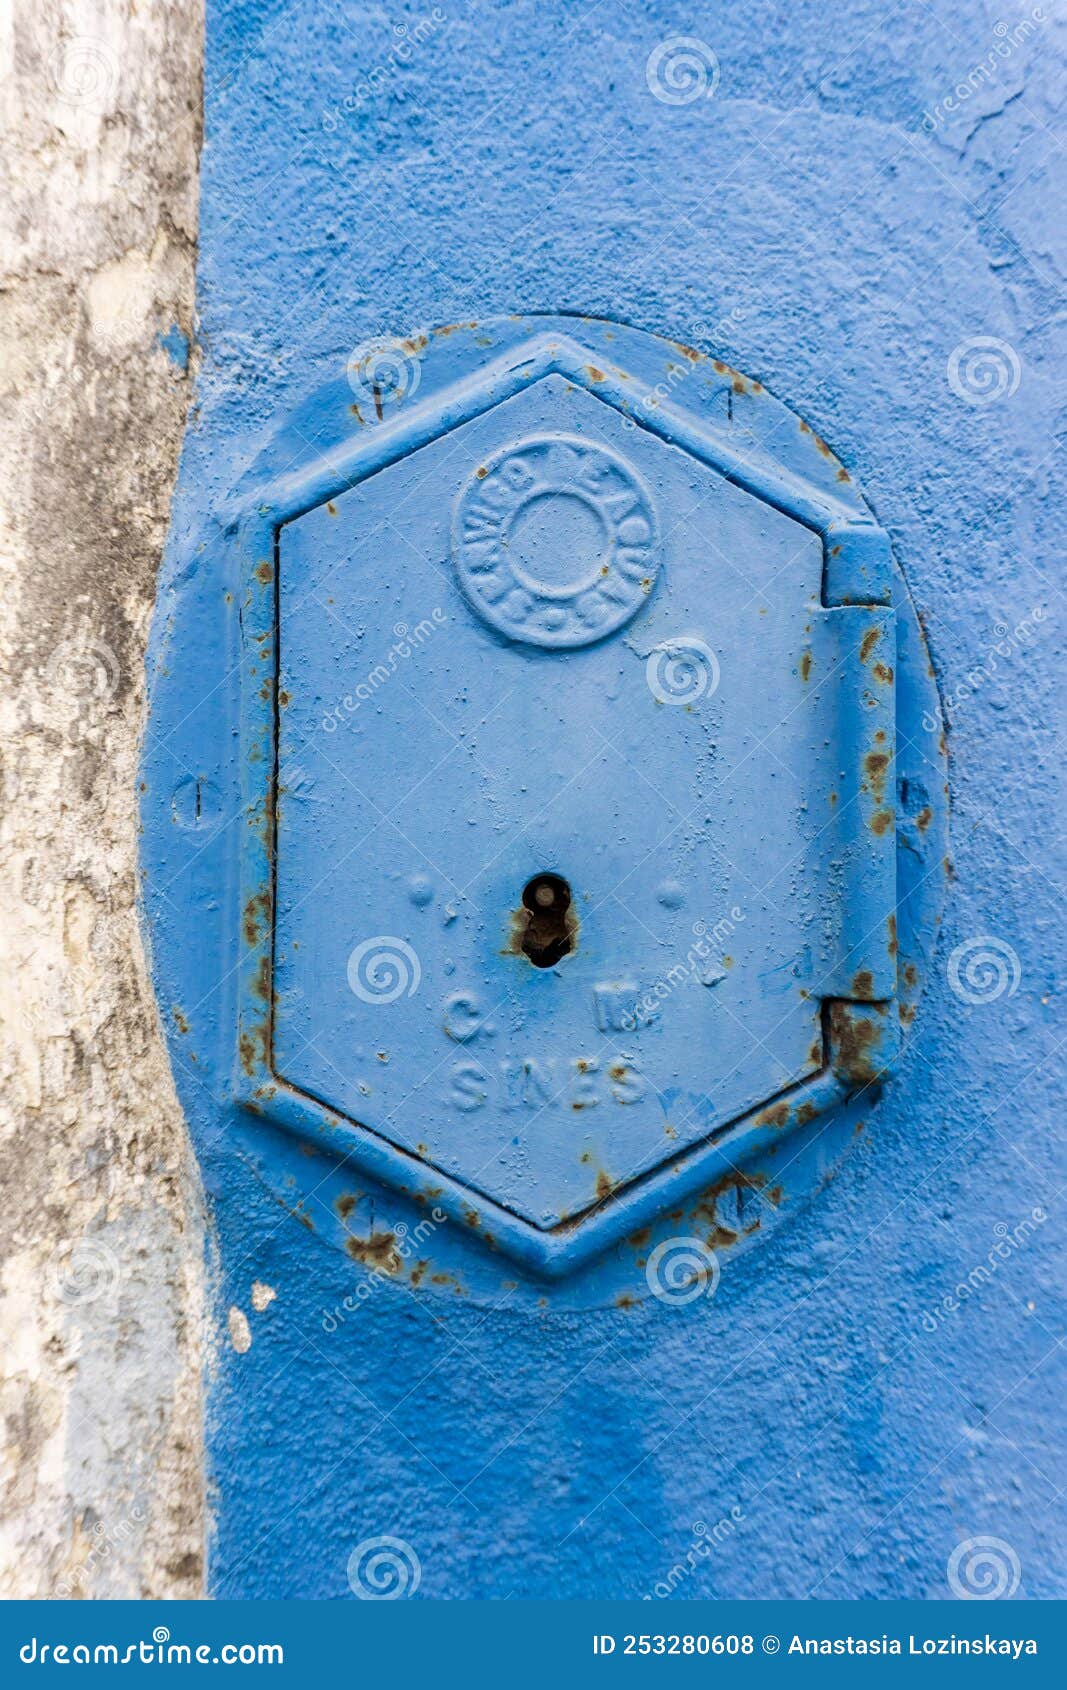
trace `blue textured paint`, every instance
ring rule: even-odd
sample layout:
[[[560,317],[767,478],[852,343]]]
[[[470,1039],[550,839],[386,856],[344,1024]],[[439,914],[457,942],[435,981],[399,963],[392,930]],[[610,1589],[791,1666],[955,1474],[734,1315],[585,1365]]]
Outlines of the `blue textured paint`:
[[[160,346],[183,373],[187,370],[191,351],[189,338],[178,324],[172,324],[166,333],[158,337]]]
[[[1062,1275],[1053,1274],[1053,1238],[1062,1236],[1052,1000],[1055,820],[1040,724],[1051,714],[1057,620],[1050,386],[1042,371],[1055,274],[1045,199],[1054,68],[1047,25],[996,61],[986,85],[945,119],[938,103],[1001,38],[978,6],[901,25],[898,9],[730,8],[695,21],[604,4],[589,19],[518,4],[502,15],[409,14],[406,51],[378,13],[307,6],[220,6],[209,18],[200,292],[205,357],[155,631],[143,809],[149,943],[178,1078],[209,1192],[221,1267],[218,1308],[248,1311],[252,1349],[223,1353],[212,1395],[210,1446],[217,1510],[212,1580],[219,1594],[345,1596],[351,1550],[382,1534],[413,1546],[424,1596],[646,1594],[674,1579],[675,1595],[942,1595],[954,1546],[979,1533],[1010,1542],[1029,1596],[1065,1588],[1051,1505],[1062,1437]],[[957,876],[942,944],[896,1075],[833,1181],[803,1208],[798,1200],[830,1172],[855,1121],[797,1140],[793,1212],[760,1248],[729,1254],[714,1298],[613,1308],[635,1271],[570,1304],[514,1295],[478,1266],[490,1253],[436,1225],[428,1240],[443,1284],[379,1283],[341,1251],[345,1179],[269,1121],[235,1120],[233,1038],[243,988],[238,871],[263,774],[239,753],[243,595],[239,535],[211,526],[239,515],[233,492],[306,470],[338,443],[322,398],[357,346],[514,310],[586,312],[670,334],[739,368],[806,418],[860,481],[919,602],[949,713]],[[942,797],[917,775],[900,792],[899,903],[923,944],[933,939],[923,837]],[[722,70],[715,96],[673,106],[650,93],[645,70],[657,43],[685,29],[712,44]],[[1018,984],[971,1004],[951,990],[946,965],[957,947],[990,936],[1018,957]],[[936,731],[918,642],[898,590],[899,702],[918,722],[918,759],[936,768]],[[1008,392],[982,405],[949,361],[962,341],[995,336]],[[365,1181],[353,1195],[365,1239],[396,1215]],[[749,422],[731,376],[721,384],[726,427],[749,449]],[[742,1234],[766,1207],[736,1185],[732,1233]],[[260,1313],[250,1304],[253,1279],[278,1291]],[[714,1553],[686,1555],[718,1520]],[[941,1300],[983,1265],[952,1309]]]

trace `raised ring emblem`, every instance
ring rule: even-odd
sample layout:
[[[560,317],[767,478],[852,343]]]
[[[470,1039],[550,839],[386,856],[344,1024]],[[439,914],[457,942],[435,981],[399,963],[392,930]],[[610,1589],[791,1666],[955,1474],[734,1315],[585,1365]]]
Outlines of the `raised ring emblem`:
[[[659,565],[658,527],[651,498],[635,471],[619,454],[580,435],[533,435],[507,445],[481,463],[461,493],[454,512],[453,555],[459,581],[471,605],[483,619],[511,639],[546,647],[576,647],[602,639],[628,622],[652,592]]]

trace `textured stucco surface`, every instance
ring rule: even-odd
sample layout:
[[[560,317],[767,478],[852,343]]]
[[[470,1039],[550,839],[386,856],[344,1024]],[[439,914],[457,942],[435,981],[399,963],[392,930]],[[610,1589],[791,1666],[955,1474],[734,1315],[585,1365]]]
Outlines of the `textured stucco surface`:
[[[398,59],[396,20],[375,7],[231,2],[210,9],[200,291],[205,350],[197,424],[187,441],[165,603],[157,627],[158,696],[176,745],[195,742],[179,693],[195,688],[199,734],[226,795],[234,793],[235,635],[221,608],[222,581],[198,578],[195,545],[206,515],[253,461],[264,431],[370,340],[511,311],[586,312],[676,336],[758,379],[828,440],[886,525],[926,626],[947,714],[954,804],[953,874],[940,950],[901,1068],[841,1172],[816,1201],[724,1275],[715,1298],[682,1308],[530,1313],[381,1284],[349,1309],[363,1270],[322,1241],[321,1166],[278,1142],[258,1141],[291,1179],[289,1205],[273,1202],[202,1075],[229,1062],[235,924],[224,930],[210,874],[191,865],[179,910],[157,904],[161,985],[192,992],[172,1053],[218,1223],[226,1282],[216,1315],[230,1334],[208,1424],[219,1506],[212,1586],[221,1595],[347,1596],[352,1553],[382,1536],[404,1539],[426,1596],[734,1595],[945,1597],[957,1549],[987,1534],[1008,1545],[1020,1594],[1045,1598],[1067,1590],[1056,1490],[1063,1448],[1063,1069],[1055,922],[1062,903],[1057,714],[1064,610],[1053,349],[1064,223],[1051,213],[1063,40],[1051,5],[1009,46],[992,5],[710,6],[681,18],[670,4],[443,8]],[[658,43],[685,31],[715,52],[718,87],[674,106],[649,89],[648,62]],[[149,747],[157,849],[165,861],[175,770]],[[977,336],[996,341],[992,394],[960,375],[960,349]],[[992,940],[993,974],[967,999],[957,969]],[[185,945],[182,910],[202,921],[200,952]],[[430,11],[404,14],[410,40]],[[712,1554],[695,1549],[720,1520]],[[253,1281],[277,1294],[260,1310]]]
[[[0,827],[0,1213],[1,1592],[6,1596],[190,1596],[200,1591],[203,1523],[199,1315],[203,1246],[197,1182],[146,976],[136,920],[136,753],[144,714],[143,651],[190,388],[202,25],[199,8],[164,0],[17,0],[0,18],[4,125],[0,297],[0,522],[3,818]]]

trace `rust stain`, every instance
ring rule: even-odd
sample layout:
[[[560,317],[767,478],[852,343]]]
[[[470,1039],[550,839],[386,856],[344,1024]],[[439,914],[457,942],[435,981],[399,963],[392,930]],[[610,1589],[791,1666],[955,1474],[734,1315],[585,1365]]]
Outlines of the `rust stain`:
[[[928,806],[924,806],[916,816],[916,825],[920,831],[925,832],[930,825],[933,815],[932,808]]]
[[[615,1306],[621,1309],[628,1310],[637,1306],[637,1301],[631,1296],[625,1293],[621,1293],[615,1300]]]
[[[801,678],[805,683],[809,680],[812,667],[812,656],[811,652],[806,650],[802,655],[799,666]]]
[[[881,684],[888,685],[892,684],[894,677],[894,670],[891,666],[882,662],[878,662],[872,666],[872,672],[874,676]]]
[[[855,1085],[867,1085],[877,1078],[880,1070],[871,1054],[880,1040],[881,1028],[877,1021],[868,1017],[856,1017],[846,1005],[835,1001],[830,1004],[830,1023],[833,1040],[840,1053],[841,1065],[848,1079]]]
[[[626,1242],[635,1249],[639,1249],[643,1248],[650,1242],[652,1230],[650,1226],[646,1226],[630,1234]]]
[[[426,348],[429,344],[428,337],[424,332],[402,341],[401,345],[403,349],[414,356]]]
[[[784,1127],[790,1117],[790,1105],[786,1102],[781,1102],[762,1111],[755,1117],[754,1126],[763,1126]]]
[[[476,478],[481,480],[486,478],[489,472],[487,466],[481,465],[476,470]]]
[[[596,1177],[596,1194],[598,1201],[605,1201],[612,1196],[616,1188],[615,1184],[607,1173],[603,1170],[599,1170]]]
[[[242,920],[242,929],[246,943],[251,947],[256,946],[269,926],[271,906],[270,894],[266,891],[262,891],[249,898],[245,908]]]
[[[346,1252],[365,1267],[392,1275],[397,1272],[402,1262],[396,1247],[396,1234],[390,1230],[372,1233],[366,1240],[350,1235],[345,1242]]]
[[[176,1004],[172,1006],[172,1015],[176,1026],[179,1032],[183,1035],[187,1035],[189,1031],[189,1024],[184,1014],[178,1005]]]
[[[445,338],[457,332],[464,330],[473,330],[479,326],[476,320],[466,322],[458,322],[438,327],[433,331],[436,337]]]
[[[820,1112],[817,1106],[809,1101],[800,1105],[797,1111],[797,1125],[802,1126],[808,1124],[817,1118]]]
[[[915,964],[910,962],[904,965],[903,974],[905,982],[911,987],[917,986],[918,982],[918,972]]]
[[[881,803],[884,797],[886,773],[890,762],[889,753],[882,751],[871,751],[865,756],[864,765],[870,788],[877,802]]]
[[[876,811],[872,817],[869,825],[872,832],[881,837],[888,831],[893,824],[894,819],[893,811],[883,808]]]
[[[898,950],[898,939],[896,918],[895,914],[891,914],[887,917],[888,941],[888,954],[892,957],[896,957]]]
[[[271,564],[267,561],[263,559],[256,567],[255,573],[257,577],[262,583],[267,584],[273,580],[273,570]]]
[[[870,1000],[874,994],[874,984],[872,971],[863,968],[854,975],[852,986],[853,995],[860,1000]]]
[[[326,502],[326,509],[330,515],[336,517],[338,514],[338,508],[335,502],[331,500]]]
[[[880,640],[881,630],[875,626],[865,631],[860,647],[860,660],[866,664],[871,653]]]
[[[586,374],[592,382],[597,383],[603,382],[606,379],[603,371],[591,364],[584,365]]]
[[[687,344],[675,341],[670,342],[679,352],[690,361],[695,363],[704,360],[704,355]]]

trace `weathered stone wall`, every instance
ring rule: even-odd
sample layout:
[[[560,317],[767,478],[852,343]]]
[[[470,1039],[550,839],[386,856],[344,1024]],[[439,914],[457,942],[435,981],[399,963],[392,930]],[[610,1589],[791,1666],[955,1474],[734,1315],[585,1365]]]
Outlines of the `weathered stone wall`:
[[[136,759],[143,714],[143,650],[190,389],[202,36],[201,8],[171,0],[16,0],[4,31],[2,292],[0,296],[0,518],[3,814],[0,827],[0,1155],[3,1462],[0,1481],[2,1595],[189,1596],[201,1590],[204,1509],[200,1425],[200,1312],[202,1228],[195,1173],[145,971],[136,917]]]

